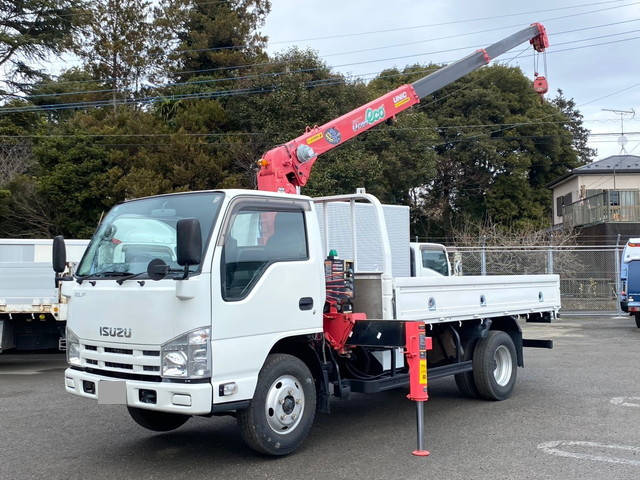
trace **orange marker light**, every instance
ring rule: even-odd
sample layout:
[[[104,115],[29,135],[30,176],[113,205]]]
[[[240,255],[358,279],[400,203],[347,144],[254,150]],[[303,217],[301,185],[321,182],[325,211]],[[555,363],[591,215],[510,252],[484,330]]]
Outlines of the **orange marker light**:
[[[261,159],[256,163],[261,167],[265,167],[269,164],[267,160],[263,159]]]

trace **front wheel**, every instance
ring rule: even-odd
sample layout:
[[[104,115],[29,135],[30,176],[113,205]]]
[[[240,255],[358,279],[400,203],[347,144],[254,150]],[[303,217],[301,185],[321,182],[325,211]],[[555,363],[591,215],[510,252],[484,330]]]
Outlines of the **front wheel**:
[[[637,312],[634,314],[635,318],[635,322],[637,327],[640,328],[640,313]]]
[[[261,453],[272,455],[286,455],[297,449],[308,435],[315,417],[316,407],[316,390],[313,377],[307,366],[297,357],[286,354],[273,354],[268,356],[266,361],[260,372],[254,396],[248,408],[238,412],[237,418],[243,439],[251,448]]]
[[[504,400],[510,396],[515,386],[517,374],[517,359],[515,347],[510,335],[502,331],[490,331],[486,337],[478,341],[473,353],[473,371],[476,388],[481,397],[490,400]]]
[[[128,407],[129,414],[137,424],[147,429],[158,432],[166,432],[176,429],[181,426],[189,420],[190,416],[165,412],[144,409],[132,407]]]

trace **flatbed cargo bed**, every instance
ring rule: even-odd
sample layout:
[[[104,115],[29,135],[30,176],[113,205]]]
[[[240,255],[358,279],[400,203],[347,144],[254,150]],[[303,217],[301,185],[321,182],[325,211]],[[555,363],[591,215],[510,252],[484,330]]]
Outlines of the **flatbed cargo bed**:
[[[560,307],[559,275],[501,275],[494,276],[411,277],[393,279],[394,289],[395,319],[403,321],[424,320],[427,324],[504,316],[523,315],[546,312],[556,312]]]

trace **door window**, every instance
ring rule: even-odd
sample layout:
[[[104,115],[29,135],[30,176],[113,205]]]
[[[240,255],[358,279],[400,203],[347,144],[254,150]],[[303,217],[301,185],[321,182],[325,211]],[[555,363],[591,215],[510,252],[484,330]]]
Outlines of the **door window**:
[[[421,253],[422,257],[422,264],[424,268],[432,270],[442,275],[447,276],[449,275],[447,258],[446,253],[442,250],[426,249],[422,249]]]
[[[266,269],[273,263],[287,261],[298,261],[308,259],[308,252],[304,213],[302,209],[263,209],[247,206],[240,209],[233,214],[225,235],[221,264],[222,272],[222,294],[224,299],[228,301],[240,300],[248,294]]]

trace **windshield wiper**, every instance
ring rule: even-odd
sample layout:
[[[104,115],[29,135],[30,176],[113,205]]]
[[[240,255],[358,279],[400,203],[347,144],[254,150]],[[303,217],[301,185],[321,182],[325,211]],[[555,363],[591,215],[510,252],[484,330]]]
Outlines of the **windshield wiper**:
[[[148,272],[144,271],[142,272],[137,273],[125,272],[120,272],[124,274],[122,275],[118,275],[121,277],[116,280],[116,282],[120,285],[122,285],[125,281],[139,277],[139,276],[147,274],[147,273]]]
[[[88,280],[99,278],[116,277],[127,277],[125,278],[120,278],[116,281],[120,284],[124,281],[135,276],[140,275],[147,272],[136,273],[136,274],[126,271],[101,271],[93,274],[86,275],[84,276],[76,275],[78,283],[82,283],[83,281]]]

